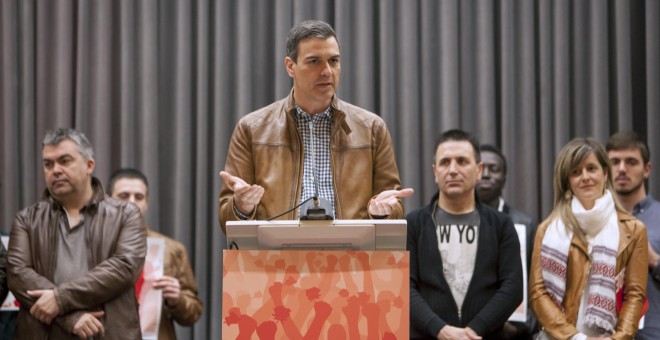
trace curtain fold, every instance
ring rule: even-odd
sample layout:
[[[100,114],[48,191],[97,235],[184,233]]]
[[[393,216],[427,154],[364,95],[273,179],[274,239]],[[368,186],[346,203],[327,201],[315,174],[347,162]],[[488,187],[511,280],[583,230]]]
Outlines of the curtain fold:
[[[392,135],[403,185],[415,188],[415,195],[404,202],[408,211],[424,206],[437,190],[431,171],[437,135],[446,129],[463,128],[484,142],[500,146],[509,161],[505,198],[514,206],[543,220],[552,207],[552,169],[557,151],[575,136],[592,136],[603,142],[616,130],[633,129],[647,137],[653,155],[660,154],[660,33],[660,5],[659,1],[537,0],[466,1],[452,0],[381,1],[317,0],[234,1],[230,0],[160,1],[0,0],[0,184],[0,227],[8,232],[15,212],[36,201],[45,186],[41,169],[41,141],[47,129],[66,126],[84,130],[96,149],[97,177],[105,183],[111,172],[121,167],[137,167],[146,173],[150,184],[150,209],[146,218],[150,227],[171,236],[187,245],[205,306],[202,318],[193,327],[177,329],[181,339],[219,339],[222,327],[222,250],[226,242],[217,222],[217,198],[221,185],[218,172],[223,169],[232,130],[240,117],[289,94],[292,84],[284,68],[286,33],[295,23],[307,19],[324,19],[336,28],[342,52],[342,73],[338,93],[341,98],[383,116]],[[649,191],[660,198],[660,170],[653,170]]]

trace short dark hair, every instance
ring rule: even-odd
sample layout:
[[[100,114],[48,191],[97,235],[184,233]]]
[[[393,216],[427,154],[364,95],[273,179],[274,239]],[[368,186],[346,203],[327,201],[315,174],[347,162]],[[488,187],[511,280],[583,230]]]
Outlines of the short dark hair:
[[[618,150],[625,149],[639,149],[645,166],[650,160],[650,153],[647,142],[640,135],[633,131],[622,131],[614,134],[608,139],[606,146],[606,151]]]
[[[494,153],[498,156],[499,156],[502,161],[503,170],[503,174],[506,175],[507,171],[507,161],[505,157],[501,151],[497,146],[490,144],[481,144],[479,148],[481,152],[485,151]]]
[[[474,152],[476,164],[477,163],[481,162],[479,147],[479,142],[477,138],[462,130],[458,129],[452,129],[444,132],[438,137],[436,143],[434,151],[434,155],[437,150],[439,145],[445,142],[450,141],[465,141],[469,142],[472,146]]]
[[[317,20],[309,20],[298,23],[288,32],[286,45],[287,51],[287,56],[297,63],[297,54],[300,41],[309,38],[314,38],[327,39],[333,36],[339,45],[339,42],[333,29],[328,23]]]
[[[148,195],[148,182],[146,176],[140,171],[136,169],[132,168],[122,168],[117,170],[111,175],[107,185],[108,194],[111,195],[114,189],[114,186],[118,180],[127,178],[128,179],[137,179],[143,181],[147,190]]]

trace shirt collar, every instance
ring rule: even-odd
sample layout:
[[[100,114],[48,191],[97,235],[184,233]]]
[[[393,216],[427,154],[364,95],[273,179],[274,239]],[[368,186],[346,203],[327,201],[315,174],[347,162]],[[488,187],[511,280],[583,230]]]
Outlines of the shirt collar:
[[[92,198],[90,200],[81,210],[86,209],[92,209],[96,207],[99,203],[105,199],[105,195],[102,184],[96,177],[91,177],[91,184],[93,192]],[[42,199],[48,201],[55,210],[63,209],[62,203],[58,201],[52,196],[47,187],[42,194]]]
[[[505,201],[504,201],[502,197],[499,197],[498,209],[496,209],[500,212],[504,212]]]
[[[654,201],[650,194],[649,194],[642,200],[635,205],[633,209],[633,214],[635,214],[635,215],[648,209]]]
[[[296,117],[299,119],[310,119],[314,117],[308,113],[304,111],[296,104],[295,106],[296,112]],[[331,121],[332,119],[332,106],[328,106],[324,111],[318,114],[322,117]]]

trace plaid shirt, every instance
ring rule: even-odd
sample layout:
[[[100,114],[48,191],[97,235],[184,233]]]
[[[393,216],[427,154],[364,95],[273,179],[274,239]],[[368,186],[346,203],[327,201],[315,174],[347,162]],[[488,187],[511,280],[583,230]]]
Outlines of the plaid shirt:
[[[303,142],[304,157],[303,162],[303,183],[300,203],[316,195],[314,176],[318,184],[318,196],[329,200],[332,204],[332,214],[335,215],[335,206],[333,182],[330,157],[330,140],[332,125],[332,112],[330,106],[321,114],[311,115],[303,111],[300,107],[296,106],[297,127]]]

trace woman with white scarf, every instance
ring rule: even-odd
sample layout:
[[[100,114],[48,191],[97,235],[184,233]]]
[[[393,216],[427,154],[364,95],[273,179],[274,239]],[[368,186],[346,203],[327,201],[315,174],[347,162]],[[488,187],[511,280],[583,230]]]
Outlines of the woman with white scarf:
[[[645,294],[647,278],[647,238],[645,226],[624,210],[618,201],[612,187],[611,165],[604,148],[592,138],[577,138],[565,145],[558,155],[554,169],[554,209],[538,229],[535,239],[532,258],[530,278],[530,304],[542,328],[539,337],[543,339],[632,339],[637,331]]]

